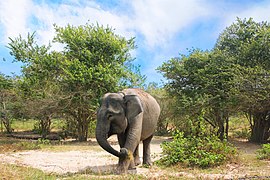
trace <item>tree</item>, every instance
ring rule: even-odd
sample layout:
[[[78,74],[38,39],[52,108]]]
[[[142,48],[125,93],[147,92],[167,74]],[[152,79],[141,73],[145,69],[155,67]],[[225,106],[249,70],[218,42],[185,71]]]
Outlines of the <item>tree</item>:
[[[168,79],[168,83],[166,84],[166,88],[172,97],[176,99],[177,113],[183,116],[196,117],[203,116],[204,120],[208,122],[213,128],[218,129],[217,134],[221,140],[228,135],[228,128],[229,114],[233,112],[234,100],[233,94],[235,74],[233,65],[229,59],[226,59],[220,51],[210,52],[205,52],[198,50],[194,50],[187,56],[182,55],[180,58],[173,58],[159,67],[159,71]]]
[[[59,65],[57,62],[58,58],[60,58],[57,52],[50,52],[51,45],[46,46],[44,45],[39,46],[35,40],[35,33],[28,35],[26,39],[24,39],[20,36],[14,39],[9,38],[11,42],[7,45],[11,51],[10,54],[14,56],[16,61],[20,61],[25,64],[22,69],[22,76],[17,80],[18,88],[18,93],[24,101],[24,107],[25,116],[39,120],[39,129],[44,139],[50,131],[51,119],[53,115],[59,111],[57,107],[59,99],[59,87],[56,81],[59,76]]]
[[[50,45],[46,46],[40,46],[35,42],[34,33],[25,40],[20,37],[12,40],[9,46],[11,53],[17,61],[21,61],[25,63],[23,70],[22,89],[30,97],[31,107],[38,107],[38,109],[34,108],[34,112],[40,112],[38,118],[43,122],[49,124],[53,113],[57,113],[61,112],[63,116],[72,122],[77,131],[77,137],[79,141],[86,141],[88,134],[88,127],[90,122],[96,120],[96,110],[98,106],[99,99],[104,93],[117,91],[124,85],[140,85],[144,78],[138,71],[132,71],[135,67],[130,65],[132,60],[130,52],[135,47],[134,42],[134,37],[128,40],[115,34],[111,28],[97,25],[86,24],[77,27],[69,25],[65,27],[59,27],[55,25],[56,34],[53,42],[61,43],[64,47],[62,51],[52,51]],[[44,122],[41,117],[45,117]],[[45,123],[44,127],[49,127]]]
[[[1,127],[1,131],[3,131],[2,125],[3,123],[6,130],[8,134],[12,132],[10,116],[10,107],[13,97],[14,99],[14,94],[12,89],[13,87],[13,83],[11,78],[4,75],[0,73],[0,111]]]
[[[168,95],[165,89],[161,87],[159,87],[157,83],[151,82],[153,83],[149,83],[145,90],[153,96],[157,101],[160,106],[161,111],[157,125],[156,134],[159,135],[164,135],[168,133],[169,129],[169,125],[172,125],[175,117],[173,111],[172,100]]]
[[[65,98],[61,102],[64,112],[70,115],[77,123],[78,135],[78,139],[82,141],[86,140],[90,121],[94,121],[96,117],[95,113],[98,105],[98,99],[105,93],[119,91],[121,80],[127,78],[127,72],[132,74],[125,64],[132,60],[129,52],[135,47],[133,38],[128,40],[115,34],[111,28],[95,25],[86,24],[85,26],[80,26],[76,27],[68,25],[66,28],[55,26],[56,34],[54,41],[65,45],[64,50],[62,53],[63,57],[61,68],[62,68],[61,79],[60,83],[62,92],[65,94]]]
[[[270,136],[270,116],[269,118],[270,109],[269,105],[270,99],[270,88],[269,90],[270,82],[270,55],[269,51],[270,47],[270,24],[266,22],[256,22],[251,19],[244,19],[242,20],[238,18],[237,21],[230,26],[226,28],[217,41],[215,49],[220,50],[230,58],[234,58],[234,63],[239,66],[240,73],[237,86],[240,92],[238,95],[240,109],[246,113],[251,125],[251,141],[256,142],[265,142]]]

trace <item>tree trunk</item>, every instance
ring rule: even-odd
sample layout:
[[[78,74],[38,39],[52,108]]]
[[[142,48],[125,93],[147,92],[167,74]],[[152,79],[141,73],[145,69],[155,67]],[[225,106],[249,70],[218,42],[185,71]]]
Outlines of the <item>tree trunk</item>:
[[[8,117],[8,113],[6,109],[6,105],[5,102],[2,102],[3,110],[1,115],[2,121],[6,130],[8,134],[12,133],[12,130],[10,120]]]
[[[218,134],[217,132],[217,134],[220,140],[223,141],[224,139],[224,124],[222,123],[223,124],[219,124]]]
[[[41,118],[40,124],[41,128],[41,132],[42,138],[46,138],[46,137],[50,132],[51,120],[51,116],[45,116],[42,120]]]
[[[224,140],[225,126],[224,128],[225,117],[227,116],[224,116],[224,112],[220,111],[221,110],[216,110],[215,117],[216,115],[216,123],[218,124],[218,128],[217,135],[222,142]]]
[[[83,141],[87,141],[88,133],[88,127],[89,123],[85,120],[80,120],[78,124],[78,141],[83,142]]]
[[[269,112],[267,111],[265,112],[259,112],[253,113],[253,122],[251,126],[251,134],[250,141],[252,142],[259,143],[263,143],[267,142],[268,139],[270,134],[269,129],[270,131],[270,123]]]
[[[227,114],[226,119],[226,126],[225,131],[226,139],[228,139],[229,123],[229,116]]]
[[[79,116],[77,120],[78,124],[77,123],[78,127],[77,126],[78,130],[78,141],[83,142],[83,141],[87,141],[88,133],[88,128],[90,123],[89,116],[86,112],[85,114],[83,110],[82,112]]]

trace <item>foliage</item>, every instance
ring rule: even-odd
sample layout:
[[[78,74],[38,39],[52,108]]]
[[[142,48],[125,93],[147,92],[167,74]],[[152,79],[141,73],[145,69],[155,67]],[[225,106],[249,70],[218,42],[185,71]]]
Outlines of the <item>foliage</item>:
[[[243,129],[234,131],[233,133],[233,137],[238,138],[250,139],[251,133],[250,129],[244,128]]]
[[[270,47],[270,24],[266,22],[256,22],[251,18],[242,20],[238,18],[235,23],[226,28],[217,41],[215,49],[220,50],[230,58],[234,59],[234,63],[239,67],[239,74],[236,85],[239,91],[238,96],[238,109],[246,113],[251,125],[251,136],[250,140],[256,142],[264,142],[268,140],[270,125],[269,111],[270,87],[269,89],[270,81],[269,75],[270,73],[270,65],[269,61],[270,55],[269,51]]]
[[[65,28],[54,25],[56,33],[53,43],[59,43],[63,45],[63,51],[57,51],[51,50],[51,45],[38,45],[35,39],[35,33],[31,34],[24,40],[20,35],[18,38],[12,39],[8,46],[16,60],[24,63],[25,65],[22,70],[23,76],[18,80],[19,86],[19,93],[24,101],[25,108],[27,106],[26,114],[32,118],[39,119],[39,124],[37,129],[41,129],[44,136],[49,133],[51,124],[51,119],[55,117],[65,117],[72,125],[76,130],[75,134],[80,141],[86,141],[88,134],[88,129],[89,123],[95,119],[95,113],[98,106],[98,100],[104,93],[112,91],[117,91],[123,86],[141,86],[145,79],[140,73],[138,67],[132,65],[130,51],[135,48],[134,42],[134,38],[126,39],[114,33],[113,29],[97,25],[88,24],[75,27],[68,24]]]
[[[160,106],[161,110],[161,111],[157,125],[156,133],[154,134],[159,135],[165,135],[169,133],[170,133],[172,127],[170,126],[173,124],[175,118],[173,111],[173,105],[172,101],[168,95],[164,88],[158,87],[159,86],[155,83],[149,83],[145,90],[149,93],[156,99]]]
[[[10,54],[15,57],[15,61],[19,61],[24,63],[22,70],[22,76],[17,79],[16,83],[17,87],[16,92],[20,98],[17,102],[22,111],[20,118],[31,118],[39,120],[39,125],[41,134],[45,137],[50,131],[50,126],[52,115],[59,112],[59,108],[57,108],[57,105],[59,97],[59,92],[60,90],[58,84],[56,83],[56,79],[59,73],[59,66],[57,63],[57,53],[51,52],[50,51],[51,46],[39,45],[35,40],[35,33],[28,35],[26,39],[24,39],[20,36],[16,38],[12,39],[10,37],[10,42],[7,47],[11,50]]]
[[[158,68],[168,80],[168,81],[165,87],[173,99],[175,99],[175,107],[178,107],[175,111],[177,114],[183,117],[188,115],[196,117],[201,115],[202,111],[205,120],[215,128],[218,128],[218,136],[223,140],[225,131],[224,124],[228,122],[228,114],[234,111],[235,101],[233,94],[235,94],[234,82],[236,75],[235,68],[232,62],[228,59],[219,51],[209,52],[205,52],[198,50],[194,50],[187,56],[183,55],[179,58],[173,58]]]
[[[269,54],[270,44],[270,25],[266,22],[257,23],[251,19],[244,19],[242,20],[238,18],[237,21],[223,31],[216,43],[215,48],[210,51],[193,50],[187,55],[182,55],[179,57],[171,59],[160,67],[158,69],[168,81],[165,86],[171,98],[175,100],[175,112],[183,116],[187,115],[191,115],[195,117],[203,113],[203,117],[213,128],[217,129],[217,133],[220,139],[228,136],[229,122],[229,117],[235,113],[241,111],[245,113],[250,122],[251,136],[251,140],[257,142],[264,142],[269,138],[270,120],[269,112],[270,110],[269,103],[270,95],[270,80],[269,76],[270,72]]]
[[[190,136],[184,137],[184,132],[176,131],[173,136],[173,142],[164,142],[161,146],[163,150],[163,157],[159,160],[158,164],[167,166],[172,165],[179,164],[186,166],[197,166],[203,168],[205,168],[219,165],[229,161],[236,155],[236,149],[228,144],[227,142],[222,142],[215,136],[205,136],[203,135],[198,137],[194,136]]]
[[[41,148],[39,143],[26,141],[22,141],[24,142],[20,142],[16,144],[17,148],[15,149],[20,150],[32,150],[39,149]]]
[[[257,152],[257,158],[260,159],[265,159],[270,160],[270,144],[263,144],[261,149],[258,149]]]
[[[16,147],[13,147],[17,150],[33,150],[40,149],[44,146],[47,145],[51,145],[51,144],[50,140],[46,139],[39,138],[37,141],[22,141],[15,144]]]
[[[6,76],[0,73],[0,112],[1,128],[3,124],[5,128],[7,133],[11,133],[12,132],[11,123],[12,110],[15,104],[14,102],[16,98],[16,95],[14,91],[14,83],[12,78],[8,76]],[[0,130],[3,131],[3,129]]]

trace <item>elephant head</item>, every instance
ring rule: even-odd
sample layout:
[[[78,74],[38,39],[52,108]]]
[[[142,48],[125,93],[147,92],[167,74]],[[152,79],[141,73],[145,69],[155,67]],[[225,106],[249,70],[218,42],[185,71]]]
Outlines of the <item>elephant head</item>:
[[[141,102],[137,95],[126,95],[123,93],[108,93],[103,96],[102,100],[101,105],[97,113],[97,118],[96,137],[97,141],[102,148],[108,152],[118,157],[122,157],[127,155],[127,150],[124,148],[121,149],[120,152],[111,147],[107,140],[111,135],[124,133],[128,127],[131,121],[139,114],[143,111]]]

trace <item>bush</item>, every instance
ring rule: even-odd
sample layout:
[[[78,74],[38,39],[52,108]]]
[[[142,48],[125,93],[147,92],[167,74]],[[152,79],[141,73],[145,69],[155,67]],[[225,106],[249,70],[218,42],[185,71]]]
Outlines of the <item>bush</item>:
[[[250,139],[251,133],[251,131],[247,128],[246,128],[236,131],[233,132],[233,137],[238,138]]]
[[[270,144],[263,144],[261,149],[258,149],[257,152],[257,158],[260,159],[265,159],[270,160]]]
[[[173,136],[173,142],[165,142],[161,144],[163,150],[163,154],[162,158],[158,162],[158,164],[167,166],[172,165],[179,164],[179,163],[185,166],[196,166],[204,168],[209,167],[216,166],[224,163],[230,160],[235,157],[237,153],[236,148],[230,146],[227,142],[223,142],[219,140],[217,136],[204,136],[204,135],[197,137],[193,136],[189,136],[185,137],[183,132],[176,131]]]
[[[21,142],[15,145],[18,147],[15,149],[20,150],[34,150],[42,148],[41,147],[38,143],[32,142]]]

